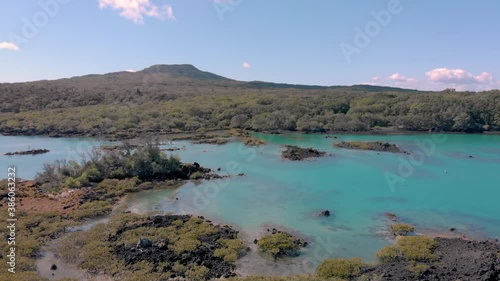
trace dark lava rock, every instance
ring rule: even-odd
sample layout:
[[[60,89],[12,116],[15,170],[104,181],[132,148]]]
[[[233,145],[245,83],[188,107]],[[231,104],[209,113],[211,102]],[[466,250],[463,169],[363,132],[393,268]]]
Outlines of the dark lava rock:
[[[214,179],[218,179],[227,177],[229,176],[222,176],[212,173],[212,171],[210,168],[206,168],[202,167],[199,163],[196,162],[192,164],[182,164],[180,171],[173,172],[169,177],[170,178],[175,178],[182,179],[186,180],[191,178],[191,175],[196,174],[194,173],[201,174],[199,179],[206,179],[204,180]]]
[[[329,217],[331,214],[329,210],[325,210],[321,212],[320,211],[320,216]]]
[[[399,261],[391,263],[377,265],[367,270],[369,276],[382,276],[382,280],[387,281],[413,280],[438,281],[458,280],[465,281],[496,281],[500,280],[500,244],[492,241],[472,241],[456,238],[435,238],[437,246],[435,250],[440,256],[439,260],[434,262],[421,262],[429,267],[419,276],[415,276],[415,274],[407,269],[409,263],[405,261]]]
[[[227,226],[215,226],[216,232],[210,234],[202,235],[197,239],[202,243],[195,250],[182,253],[177,253],[168,247],[169,241],[164,240],[152,242],[147,239],[141,239],[136,245],[132,244],[119,244],[114,247],[114,253],[119,259],[123,260],[126,265],[130,265],[146,261],[156,266],[155,270],[172,270],[172,266],[177,262],[184,266],[196,264],[206,266],[209,270],[205,277],[209,280],[224,277],[226,278],[235,276],[235,264],[223,260],[223,257],[217,257],[214,252],[223,246],[218,242],[221,239],[237,239],[238,232]],[[115,242],[126,232],[142,227],[165,227],[174,226],[176,221],[181,221],[185,223],[192,218],[188,215],[167,215],[163,216],[153,216],[140,223],[123,227],[118,230],[115,235],[107,239],[111,242]],[[159,265],[166,262],[169,265],[164,268],[160,268]],[[187,276],[173,276],[182,280]]]
[[[52,265],[50,268],[52,270],[57,270],[57,265],[53,264]]]
[[[75,206],[75,204],[66,204],[68,205],[64,205],[63,208],[65,210],[71,208]]]
[[[49,150],[45,149],[34,149],[32,150],[23,151],[11,152],[5,153],[6,156],[25,155],[33,155],[44,154],[50,152]]]
[[[144,248],[148,248],[153,246],[153,243],[148,239],[142,238],[138,241],[137,246],[137,247]]]
[[[325,156],[326,153],[312,148],[303,148],[296,146],[287,145],[285,150],[282,153],[282,157],[289,160],[296,161],[300,161],[309,158],[317,157],[321,157]]]

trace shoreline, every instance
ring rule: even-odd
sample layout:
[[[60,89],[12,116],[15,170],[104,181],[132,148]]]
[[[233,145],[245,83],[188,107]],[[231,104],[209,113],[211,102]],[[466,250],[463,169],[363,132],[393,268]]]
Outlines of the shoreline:
[[[364,132],[356,131],[348,132],[344,131],[319,133],[307,133],[296,131],[265,132],[249,131],[245,131],[251,134],[280,135],[290,135],[297,134],[319,136],[375,136],[379,137],[386,136],[407,136],[430,135],[440,134],[445,135],[463,135],[492,136],[500,136],[500,131],[486,132],[453,132],[449,131],[443,132],[413,131],[362,131]],[[225,136],[224,133],[230,132],[229,130],[223,131],[218,130],[216,131],[210,131],[202,133],[197,132],[175,133],[149,132],[143,135],[134,135],[122,138],[115,138],[104,135],[75,134],[59,135],[55,136],[48,134],[25,134],[21,133],[17,134],[4,134],[0,133],[0,137],[33,137],[56,138],[89,138],[98,141],[115,142],[130,141],[148,137],[171,138],[179,140],[192,141],[192,136],[212,134],[217,131],[221,136]],[[231,143],[235,140],[230,140],[231,136],[230,135],[225,135]]]
[[[285,274],[289,272],[291,276],[300,273],[302,260],[300,257],[296,259],[291,259],[289,264],[285,261],[281,260],[277,263],[262,259],[258,252],[252,244],[250,244],[250,248],[252,248],[252,252],[237,262],[245,265],[245,268],[237,267],[234,272],[247,276],[255,274],[260,274],[277,276]],[[471,253],[483,253],[485,249],[481,248],[486,244],[482,243],[489,240],[481,239],[474,239],[473,236],[465,237],[458,237],[449,234],[463,234],[459,231],[447,233],[444,231],[441,233],[429,234],[423,229],[421,229],[418,234],[435,239],[440,243],[439,245],[449,252],[452,258],[456,254],[455,249],[459,249],[462,245],[469,245],[465,242],[471,241]],[[32,200],[24,198],[23,199],[24,208],[29,208],[32,214],[43,213],[43,209],[34,210],[29,207],[31,201],[32,205],[44,205],[59,206],[59,211],[65,206],[70,206],[70,207],[63,209],[71,215],[73,215],[73,211],[78,212],[79,205],[74,206],[77,210],[70,209],[72,208],[68,202],[59,202],[62,204],[56,205],[57,202],[50,198],[44,201],[43,198],[38,197],[38,198]],[[250,243],[253,235],[249,235],[250,231],[245,231],[238,227],[233,227],[232,223],[227,223],[232,229],[236,230],[240,229],[243,235],[247,234],[247,236],[242,238],[246,246]],[[381,273],[391,272],[391,269],[378,263],[373,265],[372,263],[374,272]],[[265,231],[266,227],[272,227],[273,224],[268,225],[262,224],[255,229],[259,236]],[[120,200],[114,201],[115,206],[114,206],[113,210],[117,208],[123,203],[124,197]],[[213,222],[214,222],[218,225],[223,225],[223,218],[214,218]],[[189,214],[195,216],[205,216],[202,209],[200,212],[191,213],[189,210]],[[406,264],[398,263],[399,270],[406,270]],[[489,246],[498,244],[498,240],[496,241],[489,241]],[[66,196],[56,196],[55,199],[64,199]],[[189,180],[185,180],[180,184],[185,184],[189,182]],[[343,255],[347,258],[353,257],[350,255]],[[260,269],[260,271],[254,271],[254,267]],[[480,259],[480,261],[484,263],[486,259]],[[444,235],[445,239],[438,239],[438,237],[443,237]],[[277,225],[278,228],[282,229],[282,226]],[[112,196],[115,198],[120,198],[115,195]],[[347,248],[350,244],[344,244]],[[315,250],[312,248],[305,251]],[[207,219],[211,216],[207,214]],[[405,279],[409,281],[414,279]],[[129,195],[131,193],[124,193]],[[99,198],[98,201],[103,200]],[[109,199],[114,199],[110,197]]]
[[[65,138],[92,138],[98,140],[114,142],[126,141],[148,137],[152,137],[172,138],[176,140],[191,140],[197,136],[206,135],[213,137],[238,137],[238,135],[231,135],[231,129],[217,130],[202,132],[182,132],[168,133],[160,131],[156,132],[149,132],[142,134],[123,135],[117,138],[107,134],[95,135],[83,133],[59,134],[40,134],[10,133],[0,132],[0,136],[9,137],[30,137]],[[350,131],[309,132],[291,131],[284,131],[280,130],[274,131],[257,131],[247,130],[241,131],[240,137],[244,134],[290,135],[295,134],[325,136],[337,135],[342,136],[346,136],[350,135],[355,136],[401,136],[424,135],[440,134],[453,135],[485,135],[496,136],[500,135],[500,131],[467,132],[449,131],[420,131],[398,130],[392,129],[388,130]],[[120,134],[124,132],[119,132],[115,134]]]

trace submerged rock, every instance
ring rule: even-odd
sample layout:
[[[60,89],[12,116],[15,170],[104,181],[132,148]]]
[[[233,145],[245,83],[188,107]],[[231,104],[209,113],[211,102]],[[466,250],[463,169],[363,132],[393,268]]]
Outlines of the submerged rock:
[[[323,210],[325,211],[321,211],[319,215],[321,216],[328,217],[331,215],[330,211],[328,210]]]
[[[393,221],[397,221],[397,217],[394,213],[388,212],[384,213],[384,214],[387,218],[392,220]]]

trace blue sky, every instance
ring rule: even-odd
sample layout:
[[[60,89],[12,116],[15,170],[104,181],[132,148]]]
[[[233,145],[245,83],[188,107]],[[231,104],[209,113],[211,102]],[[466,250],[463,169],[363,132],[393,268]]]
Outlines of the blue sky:
[[[190,63],[201,69],[231,78],[245,81],[256,80],[302,84],[329,85],[347,85],[363,83],[411,88],[440,90],[449,87],[467,90],[479,90],[499,88],[500,70],[500,20],[498,16],[500,0],[471,1],[459,0],[358,0],[294,0],[93,0],[87,1],[61,0],[20,1],[1,0],[4,8],[0,10],[0,82],[10,82],[60,78],[95,73],[103,73],[125,70],[139,70],[154,64],[171,64]]]

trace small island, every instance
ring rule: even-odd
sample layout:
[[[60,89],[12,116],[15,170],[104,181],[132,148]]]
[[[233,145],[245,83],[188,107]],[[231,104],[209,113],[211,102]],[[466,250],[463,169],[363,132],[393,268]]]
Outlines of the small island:
[[[325,156],[326,152],[321,151],[311,148],[302,148],[297,146],[287,145],[286,144],[286,148],[282,153],[282,158],[287,159],[293,161],[301,161],[308,158],[321,157]]]
[[[266,142],[260,139],[254,137],[244,136],[242,140],[243,144],[247,146],[253,146],[258,147],[266,144]]]
[[[9,152],[4,154],[4,155],[8,156],[12,156],[33,155],[44,154],[50,152],[50,150],[44,149],[32,149],[25,151]]]
[[[352,141],[350,142],[344,142],[334,143],[333,146],[336,147],[348,149],[361,150],[367,150],[384,152],[401,153],[407,153],[398,146],[397,145],[386,142],[366,142]]]
[[[229,143],[230,140],[227,138],[223,138],[219,137],[217,138],[201,139],[192,141],[193,144],[208,144],[217,145],[221,145]]]
[[[301,240],[286,232],[280,231],[274,228],[273,227],[272,233],[263,237],[259,240],[253,241],[258,245],[260,252],[270,255],[275,259],[280,257],[291,256],[298,256],[301,247],[305,247],[309,244],[306,242]]]

